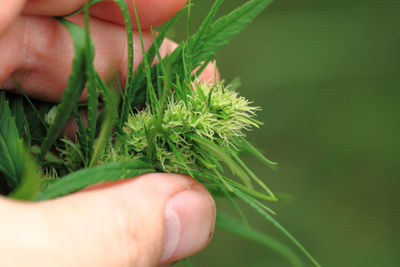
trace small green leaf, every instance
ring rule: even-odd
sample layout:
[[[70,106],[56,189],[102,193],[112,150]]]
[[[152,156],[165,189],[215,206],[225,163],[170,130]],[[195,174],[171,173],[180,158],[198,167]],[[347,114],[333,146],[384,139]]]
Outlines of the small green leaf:
[[[145,50],[143,36],[142,32],[138,15],[134,1],[133,2],[133,9],[135,14],[141,45],[144,66],[147,83],[147,95],[148,99],[147,103],[150,103],[151,108],[152,106],[152,110],[155,114],[159,111],[160,105],[156,95],[156,93],[153,86],[151,75],[151,71],[149,61],[147,56],[148,56]]]
[[[16,123],[14,117],[12,117],[8,101],[6,101],[5,94],[4,92],[0,92],[0,171],[3,175],[6,180],[7,184],[10,189],[15,189],[18,184],[21,180],[25,169],[24,162],[24,147],[22,139],[20,138]]]
[[[104,112],[105,118],[102,124],[100,133],[99,137],[96,141],[96,144],[91,162],[90,161],[89,167],[93,167],[98,161],[102,156],[106,147],[107,143],[109,142],[113,127],[115,122],[115,118],[117,113],[118,105],[119,100],[118,97],[113,90],[107,88],[107,100]]]
[[[243,183],[248,187],[251,188],[252,186],[250,182],[250,178],[248,176],[238,164],[234,161],[228,153],[224,151],[214,143],[204,138],[197,137],[193,135],[190,137],[197,143],[201,146],[210,151],[230,168],[232,172],[242,179]]]
[[[240,142],[239,145],[241,149],[243,152],[247,152],[259,159],[259,160],[263,162],[268,166],[269,166],[274,169],[276,168],[276,165],[279,164],[268,159],[263,155],[251,144],[246,140],[243,138],[238,142]]]
[[[56,140],[64,126],[70,118],[73,111],[77,104],[86,84],[86,57],[87,48],[85,34],[84,30],[79,26],[71,22],[61,18],[57,20],[64,25],[70,33],[73,38],[75,50],[75,56],[73,63],[72,72],[68,80],[68,84],[63,94],[61,102],[58,107],[56,116],[54,121],[51,125],[43,142],[41,148],[41,152],[38,158],[40,161],[44,157]]]
[[[16,199],[29,201],[34,199],[39,192],[41,187],[41,180],[40,169],[33,158],[31,157],[29,153],[25,153],[23,164],[24,164],[24,171],[22,179],[20,184],[14,192],[9,197]]]
[[[254,18],[262,12],[267,6],[273,2],[273,0],[253,0],[248,2],[236,9],[229,14],[221,18],[206,28],[203,32],[199,32],[199,35],[192,37],[199,40],[193,48],[193,59],[198,65],[201,61],[205,60],[211,56],[214,56],[216,52],[223,47],[251,22]],[[202,38],[203,36],[207,37]]]
[[[0,177],[4,177],[10,190],[16,190],[11,195],[11,197],[25,200],[30,200],[38,193],[40,186],[40,177],[36,163],[27,150],[21,137],[20,137],[14,117],[12,117],[8,102],[5,99],[5,93],[0,91],[0,173],[2,174]]]
[[[202,67],[199,71],[205,68],[215,55],[217,51],[224,47],[225,45],[237,35],[258,15],[270,4],[274,1],[272,0],[252,0],[247,2],[242,6],[237,8],[227,15],[220,18],[213,23],[212,22],[219,7],[223,1],[219,0],[213,3],[214,4],[208,16],[199,29],[191,38],[191,64],[193,69],[202,64]],[[171,70],[171,81],[174,81],[177,74],[180,77],[184,77],[185,73],[185,64],[181,64],[184,60],[182,50],[184,50],[186,46],[186,42],[177,47],[171,55],[171,62],[173,67]]]
[[[135,72],[132,82],[126,90],[127,97],[128,99],[126,107],[122,107],[123,109],[121,117],[121,125],[126,122],[129,112],[129,106],[137,106],[143,104],[143,96],[145,92],[146,84],[145,62],[143,60]],[[155,41],[149,49],[147,53],[147,57],[150,63],[153,61],[157,53],[157,45],[162,44],[167,34],[172,27],[176,22],[178,18],[183,14],[183,8],[170,20],[164,25],[162,29],[159,33]],[[152,77],[157,77],[156,75],[152,75]],[[169,61],[165,66],[169,65]],[[156,72],[155,67],[154,68],[154,72]]]
[[[156,172],[151,164],[141,161],[131,161],[129,162],[116,162],[91,168],[82,169],[82,170],[74,172],[60,179],[59,181],[52,184],[35,198],[36,201],[46,200],[72,193],[94,184],[102,182],[108,182],[120,180],[135,177],[147,173]]]
[[[85,11],[85,32],[86,56],[85,54],[86,64],[87,85],[88,91],[88,113],[87,120],[88,118],[87,137],[86,158],[86,162],[90,162],[92,158],[93,154],[94,142],[96,131],[97,122],[98,114],[98,105],[99,107],[98,98],[98,92],[97,88],[95,70],[93,64],[95,54],[94,45],[91,39],[89,29],[89,12],[87,8]]]
[[[122,102],[123,104],[121,108],[120,119],[117,126],[120,129],[126,121],[128,115],[130,110],[130,106],[132,99],[134,96],[131,91],[131,87],[133,75],[134,53],[133,34],[131,18],[128,7],[125,0],[114,0],[115,3],[117,3],[123,15],[124,19],[127,38],[128,59],[127,68],[125,90],[122,95]]]

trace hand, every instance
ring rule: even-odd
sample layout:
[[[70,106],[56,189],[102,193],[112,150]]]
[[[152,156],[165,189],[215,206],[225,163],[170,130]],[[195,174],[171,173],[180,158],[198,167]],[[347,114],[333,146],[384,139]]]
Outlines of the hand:
[[[99,185],[59,199],[38,203],[23,203],[0,197],[0,212],[3,216],[0,225],[0,250],[2,266],[156,266],[160,264],[167,264],[197,252],[207,245],[214,229],[215,205],[211,197],[204,187],[196,181],[185,176],[162,174],[148,174],[130,180]],[[52,16],[69,14],[82,6],[85,0],[62,1],[52,0],[0,0],[0,88],[13,92],[17,91],[13,82],[14,78],[30,96],[49,101],[59,101],[71,70],[71,65],[74,54],[72,40],[68,32]],[[122,85],[126,77],[127,54],[126,37],[120,13],[114,3],[109,2],[98,4],[91,9],[91,34],[96,47],[95,68],[105,80],[113,78],[119,70]],[[166,21],[185,4],[186,0],[135,0],[143,29],[158,25]],[[160,49],[162,56],[170,52],[177,46],[171,41],[166,40]],[[141,46],[135,46],[135,70],[141,61]],[[203,74],[202,79],[207,80],[213,78],[213,70],[210,66]],[[145,45],[146,50],[151,44],[152,38],[148,31],[144,31]],[[74,22],[82,24],[82,14],[69,18]],[[134,32],[134,39],[138,45],[138,34]]]
[[[24,203],[0,198],[0,213],[2,217],[0,224],[0,250],[2,266],[67,266],[156,266],[161,263],[166,264],[196,253],[207,245],[213,232],[215,215],[215,208],[213,200],[204,187],[194,180],[180,175],[156,174],[148,174],[130,180],[99,186],[58,199],[39,203]]]
[[[71,0],[67,1],[47,0],[0,0],[0,88],[18,93],[14,81],[18,82],[27,94],[34,98],[56,102],[60,100],[70,74],[74,55],[74,51],[72,39],[65,27],[56,21],[52,16],[59,16],[68,14],[80,8],[87,0]],[[95,68],[105,81],[115,78],[118,72],[120,73],[120,84],[125,85],[127,66],[127,47],[126,34],[121,12],[116,4],[112,2],[104,2],[91,7],[91,35],[95,46],[96,54],[94,62]],[[145,50],[151,46],[153,39],[149,30],[150,26],[156,26],[165,22],[186,4],[186,0],[135,0],[136,5],[143,30]],[[134,70],[136,70],[142,60],[142,49],[140,44],[138,31],[134,31]],[[175,43],[166,39],[160,47],[161,56],[171,52],[176,47]],[[213,79],[213,68],[211,64],[203,73],[200,78],[204,80]],[[67,19],[79,24],[83,25],[83,13]],[[133,12],[132,4],[128,4],[132,14]],[[86,92],[83,96],[84,100]]]

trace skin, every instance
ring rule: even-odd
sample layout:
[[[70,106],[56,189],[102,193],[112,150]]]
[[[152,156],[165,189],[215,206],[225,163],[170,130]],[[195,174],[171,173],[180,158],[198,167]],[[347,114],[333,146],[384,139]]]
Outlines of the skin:
[[[202,185],[189,177],[170,174],[148,174],[125,181],[94,186],[66,197],[39,203],[27,203],[0,197],[0,212],[3,216],[0,222],[0,244],[1,266],[163,266],[198,252],[208,244],[214,228],[215,212],[215,205],[210,195]],[[80,8],[87,1],[83,0],[60,1],[56,0],[0,0],[0,90],[17,92],[13,80],[16,79],[29,96],[48,101],[59,102],[71,70],[71,64],[74,53],[71,38],[65,28],[52,17],[68,14]],[[93,6],[91,12],[91,32],[96,47],[95,68],[105,80],[112,79],[119,70],[122,85],[126,77],[127,54],[125,33],[120,12],[114,3],[106,2]],[[152,38],[147,28],[164,23],[186,4],[186,0],[135,0],[144,32],[145,49],[150,46]],[[177,45],[167,39],[160,48],[161,55],[169,54]],[[209,66],[200,77],[204,81],[213,80],[213,67]],[[141,47],[135,47],[135,70],[141,61]],[[71,17],[71,21],[82,24],[82,15]],[[135,30],[133,39],[138,40],[138,34]],[[83,93],[82,100],[86,99]]]

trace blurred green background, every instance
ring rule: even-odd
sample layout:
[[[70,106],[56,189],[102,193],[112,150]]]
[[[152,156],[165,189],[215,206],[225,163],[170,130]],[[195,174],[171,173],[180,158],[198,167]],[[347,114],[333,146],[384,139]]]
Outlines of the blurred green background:
[[[279,171],[270,171],[254,160],[248,160],[249,165],[276,191],[291,196],[272,206],[278,213],[277,219],[325,266],[400,266],[400,213],[398,196],[400,188],[399,154],[400,150],[400,114],[399,110],[400,92],[400,2],[396,0],[340,0],[332,1],[310,0],[277,0],[238,37],[219,53],[217,59],[223,77],[229,81],[239,76],[242,82],[241,93],[263,108],[258,117],[266,125],[249,135],[250,140],[263,150],[266,155],[279,163]],[[287,261],[271,251],[222,231],[217,231],[209,248],[191,259],[194,266],[289,266]],[[291,245],[289,241],[269,224],[247,208],[252,224]],[[209,0],[193,0],[193,31],[197,26],[213,2]],[[221,15],[246,1],[229,0],[222,6]],[[184,20],[181,27],[177,29],[177,38],[184,38]],[[305,265],[310,266],[309,261],[304,258]]]

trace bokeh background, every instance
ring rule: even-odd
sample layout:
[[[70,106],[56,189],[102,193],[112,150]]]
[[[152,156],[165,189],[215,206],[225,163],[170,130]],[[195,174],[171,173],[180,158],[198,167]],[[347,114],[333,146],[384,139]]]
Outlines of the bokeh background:
[[[279,171],[270,171],[254,160],[247,161],[275,192],[286,194],[278,204],[272,206],[278,213],[277,219],[325,266],[400,266],[400,210],[399,206],[400,176],[399,165],[400,141],[400,0],[276,0],[253,24],[218,54],[218,64],[224,78],[229,81],[239,76],[242,82],[241,93],[263,108],[258,118],[266,124],[259,130],[252,132],[248,137],[268,156],[279,163]],[[222,231],[217,231],[209,248],[191,259],[194,266],[290,266],[286,260],[262,247]],[[272,226],[246,208],[252,224],[292,246],[289,241]],[[197,27],[211,5],[213,0],[193,0],[193,30]],[[244,0],[229,0],[222,6],[221,15],[245,2]],[[176,38],[184,38],[184,23],[181,19],[182,25],[176,28]],[[304,258],[305,266],[312,265]]]

